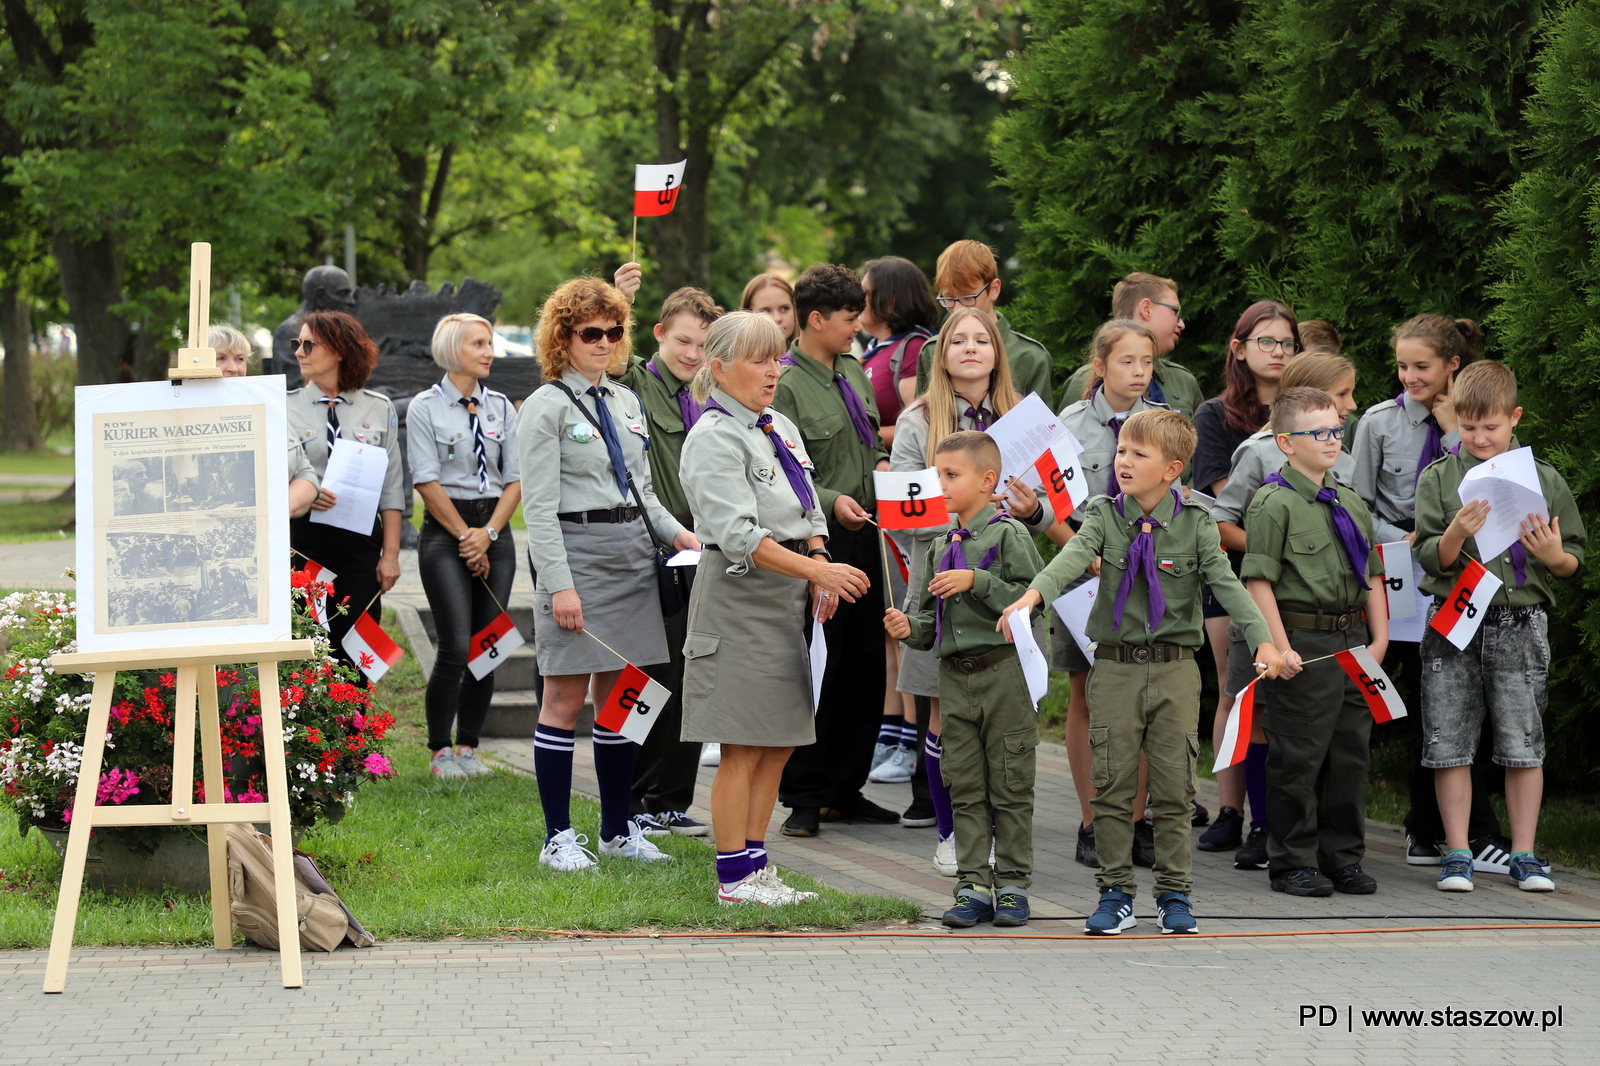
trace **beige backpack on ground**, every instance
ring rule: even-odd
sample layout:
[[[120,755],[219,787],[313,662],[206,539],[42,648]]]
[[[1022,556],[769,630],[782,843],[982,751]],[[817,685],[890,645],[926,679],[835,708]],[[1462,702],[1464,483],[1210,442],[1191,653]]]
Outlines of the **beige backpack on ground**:
[[[247,824],[228,825],[228,871],[232,918],[246,938],[257,945],[276,950],[280,940],[276,907],[271,839]],[[356,947],[369,947],[375,943],[322,876],[309,856],[295,853],[295,885],[301,949],[331,952],[347,939]]]

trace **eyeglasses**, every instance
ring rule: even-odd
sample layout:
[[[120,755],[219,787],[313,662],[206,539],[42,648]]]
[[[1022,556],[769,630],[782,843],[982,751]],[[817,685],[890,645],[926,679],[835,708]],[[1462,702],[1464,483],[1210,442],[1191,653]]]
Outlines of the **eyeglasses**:
[[[300,339],[296,341],[293,350],[296,352],[304,352],[308,353],[316,347],[317,343],[313,338]]]
[[[615,344],[620,342],[626,334],[625,326],[618,325],[605,330],[598,327],[587,327],[577,331],[574,335],[587,344],[597,344],[604,338]]]
[[[1333,428],[1327,428],[1281,433],[1277,436],[1294,436],[1305,435],[1309,436],[1315,441],[1321,443],[1342,440],[1345,435],[1345,426],[1341,426]]]
[[[1163,301],[1151,300],[1152,305],[1165,307],[1173,311],[1175,317],[1181,320],[1183,318],[1181,306],[1164,302]]]
[[[971,307],[976,306],[977,301],[987,290],[989,286],[985,286],[972,295],[950,297],[941,294],[935,298],[942,308],[948,310],[954,306]]]
[[[1285,355],[1293,355],[1300,350],[1298,345],[1292,340],[1280,340],[1265,336],[1247,338],[1256,344],[1259,351],[1265,354],[1271,354],[1277,349],[1281,348]]]

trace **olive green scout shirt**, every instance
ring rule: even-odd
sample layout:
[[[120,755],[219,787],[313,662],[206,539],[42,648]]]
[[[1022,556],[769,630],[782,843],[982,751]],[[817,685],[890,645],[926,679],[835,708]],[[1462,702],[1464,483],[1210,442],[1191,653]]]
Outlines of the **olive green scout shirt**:
[[[618,380],[639,395],[650,430],[650,446],[648,454],[655,491],[659,501],[685,528],[692,528],[692,520],[686,495],[681,485],[679,471],[681,454],[687,434],[677,396],[676,380],[670,370],[662,368],[662,378],[658,378],[647,369],[643,357],[635,356]],[[688,388],[686,382],[679,388]]]
[[[1153,378],[1161,387],[1164,403],[1192,420],[1198,408],[1206,398],[1195,376],[1184,367],[1164,357],[1158,357],[1155,362]],[[1061,405],[1066,406],[1081,399],[1093,367],[1086,363],[1074,372],[1061,399]],[[1153,398],[1147,391],[1147,398]]]
[[[1169,644],[1198,649],[1203,644],[1202,585],[1206,583],[1233,620],[1244,628],[1249,647],[1271,642],[1270,632],[1253,600],[1235,575],[1221,546],[1218,530],[1208,508],[1197,501],[1178,501],[1168,492],[1151,515],[1166,525],[1154,531],[1155,557],[1167,608],[1153,633],[1147,630],[1148,595],[1144,580],[1137,577],[1126,603],[1120,629],[1113,630],[1113,606],[1118,588],[1128,568],[1128,555],[1142,513],[1130,496],[1119,516],[1111,496],[1095,496],[1078,512],[1085,517],[1082,527],[1029,586],[1041,594],[1046,608],[1085,572],[1096,556],[1102,557],[1100,584],[1087,627],[1087,635],[1096,642],[1117,645]]]
[[[783,367],[772,406],[790,418],[799,428],[806,450],[816,467],[815,481],[823,514],[832,522],[834,502],[841,495],[847,495],[868,512],[875,511],[875,491],[872,474],[878,461],[889,459],[889,453],[878,435],[879,416],[871,383],[858,359],[848,354],[836,356],[835,369],[844,375],[863,402],[872,430],[872,445],[863,444],[851,420],[842,395],[834,383],[829,369],[794,345],[789,352],[795,363]]]
[[[1014,331],[1003,314],[997,311],[995,315],[1002,345],[1012,374],[1013,385],[1019,397],[1023,397],[1036,392],[1047,405],[1053,407],[1052,362],[1049,353],[1041,343],[1032,338]],[[917,395],[926,394],[936,345],[930,343],[923,347],[919,360],[917,378]]]
[[[1293,487],[1265,484],[1252,501],[1245,518],[1246,550],[1241,569],[1242,579],[1263,579],[1273,584],[1275,599],[1281,604],[1341,613],[1365,603],[1369,587],[1355,576],[1335,530],[1332,506],[1315,499],[1322,487],[1337,487],[1338,498],[1372,547],[1364,564],[1368,578],[1385,572],[1373,540],[1373,523],[1367,507],[1353,489],[1339,486],[1332,472],[1325,475],[1323,485],[1315,484],[1287,463],[1278,471]]]
[[[1504,584],[1492,599],[1491,606],[1514,606],[1553,605],[1553,596],[1548,569],[1531,553],[1527,553],[1525,569],[1526,582],[1521,589],[1515,588],[1515,575],[1509,548],[1495,558],[1483,559],[1474,538],[1467,538],[1454,566],[1443,570],[1439,565],[1439,540],[1461,507],[1458,489],[1465,473],[1481,463],[1463,445],[1460,456],[1448,453],[1425,469],[1416,486],[1416,536],[1413,549],[1426,574],[1420,589],[1437,597],[1446,595],[1465,567],[1469,556],[1476,558]],[[1535,458],[1541,490],[1552,518],[1559,521],[1563,550],[1583,563],[1587,532],[1567,482],[1552,466]],[[1513,435],[1508,451],[1522,447]]]
[[[913,632],[902,642],[918,650],[932,650],[937,657],[979,654],[1007,644],[1006,637],[995,629],[1003,610],[1023,594],[1043,565],[1030,533],[1019,521],[1008,516],[989,525],[998,512],[992,505],[986,505],[966,527],[973,535],[962,542],[969,568],[974,572],[974,588],[946,600],[942,643],[935,647],[935,611],[938,601],[924,582],[916,613],[907,615]],[[929,546],[924,573],[931,580],[950,541],[942,535]],[[991,547],[998,546],[998,555],[986,571],[976,567]]]

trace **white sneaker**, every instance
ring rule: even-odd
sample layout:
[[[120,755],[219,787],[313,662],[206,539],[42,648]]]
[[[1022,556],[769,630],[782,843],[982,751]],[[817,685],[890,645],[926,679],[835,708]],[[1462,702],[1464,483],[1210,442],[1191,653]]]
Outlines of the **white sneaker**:
[[[559,872],[567,872],[592,869],[597,866],[595,856],[584,847],[588,842],[588,837],[576,834],[570,827],[552,836],[540,853],[538,863]]]
[[[700,766],[715,767],[720,766],[720,743],[707,743],[703,745],[700,761]]]
[[[467,770],[462,767],[451,748],[445,748],[434,754],[430,763],[430,769],[433,776],[441,780],[465,780],[470,776]]]
[[[887,759],[869,774],[868,780],[877,783],[903,783],[911,780],[915,766],[915,753],[908,747],[896,746]]]
[[[464,753],[458,749],[454,756],[456,764],[466,777],[472,777],[489,775],[493,772],[477,758],[473,749],[465,749]]]
[[[819,894],[814,892],[798,890],[782,881],[770,864],[756,872],[756,877],[769,887],[773,888],[792,897],[791,902],[808,902],[819,898]]]
[[[953,833],[938,841],[933,858],[933,866],[937,873],[946,877],[957,877],[958,869],[954,837]]]
[[[621,857],[643,862],[673,861],[674,856],[663,852],[646,836],[638,822],[630,819],[628,823],[628,832],[626,836],[619,836],[611,840],[602,840],[599,846],[599,854],[611,857]]]
[[[717,898],[719,903],[726,906],[748,903],[771,907],[797,903],[793,891],[783,887],[775,887],[762,879],[762,871],[756,871],[735,883],[727,885],[719,884]]]
[[[879,742],[875,744],[870,769],[874,771],[886,761],[898,748],[898,744]]]

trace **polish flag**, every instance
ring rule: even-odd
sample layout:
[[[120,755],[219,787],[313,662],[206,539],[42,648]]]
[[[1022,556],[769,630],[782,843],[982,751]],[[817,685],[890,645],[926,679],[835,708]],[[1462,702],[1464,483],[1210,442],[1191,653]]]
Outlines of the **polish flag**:
[[[526,643],[507,612],[502,611],[495,619],[470,639],[468,668],[476,679],[481,680],[506,661],[512,651]]]
[[[326,586],[324,593],[311,603],[311,611],[314,621],[325,629],[329,628],[327,608],[327,590],[331,589],[336,576],[331,570],[312,560],[308,560],[303,571],[312,582],[320,583]]]
[[[377,682],[404,654],[403,650],[387,635],[378,622],[364,611],[357,616],[354,624],[347,632],[341,642],[344,649],[371,682]]]
[[[649,217],[665,215],[673,211],[686,168],[686,160],[676,164],[666,165],[635,165],[635,217]]]
[[[936,469],[930,468],[920,471],[875,471],[873,475],[878,509],[878,522],[881,529],[940,528],[949,524],[950,516]]]
[[[1242,762],[1246,756],[1254,724],[1254,709],[1255,691],[1260,678],[1251,680],[1237,696],[1233,709],[1225,728],[1224,738],[1216,754],[1214,773]]]
[[[1088,494],[1084,476],[1079,461],[1075,438],[1069,433],[1065,434],[1034,462],[1034,469],[1041,480],[1044,493],[1058,522],[1064,520],[1076,510]]]
[[[1413,617],[1416,612],[1416,596],[1412,587],[1413,571],[1411,545],[1404,540],[1377,545],[1385,572],[1385,582],[1388,617],[1392,619]]]
[[[1445,598],[1430,623],[1431,627],[1459,649],[1464,650],[1481,625],[1484,612],[1503,583],[1475,559],[1468,559],[1465,570]]]
[[[1346,673],[1361,691],[1376,723],[1383,723],[1407,716],[1407,709],[1395,692],[1393,682],[1364,645],[1336,653],[1335,657]]]
[[[635,665],[629,663],[625,667],[596,718],[596,725],[620,734],[637,744],[644,742],[660,711],[671,697],[670,691],[651,678]]]
[[[907,559],[893,539],[886,534],[882,534],[882,538],[890,552],[901,577],[902,581],[909,582],[909,568]]]

